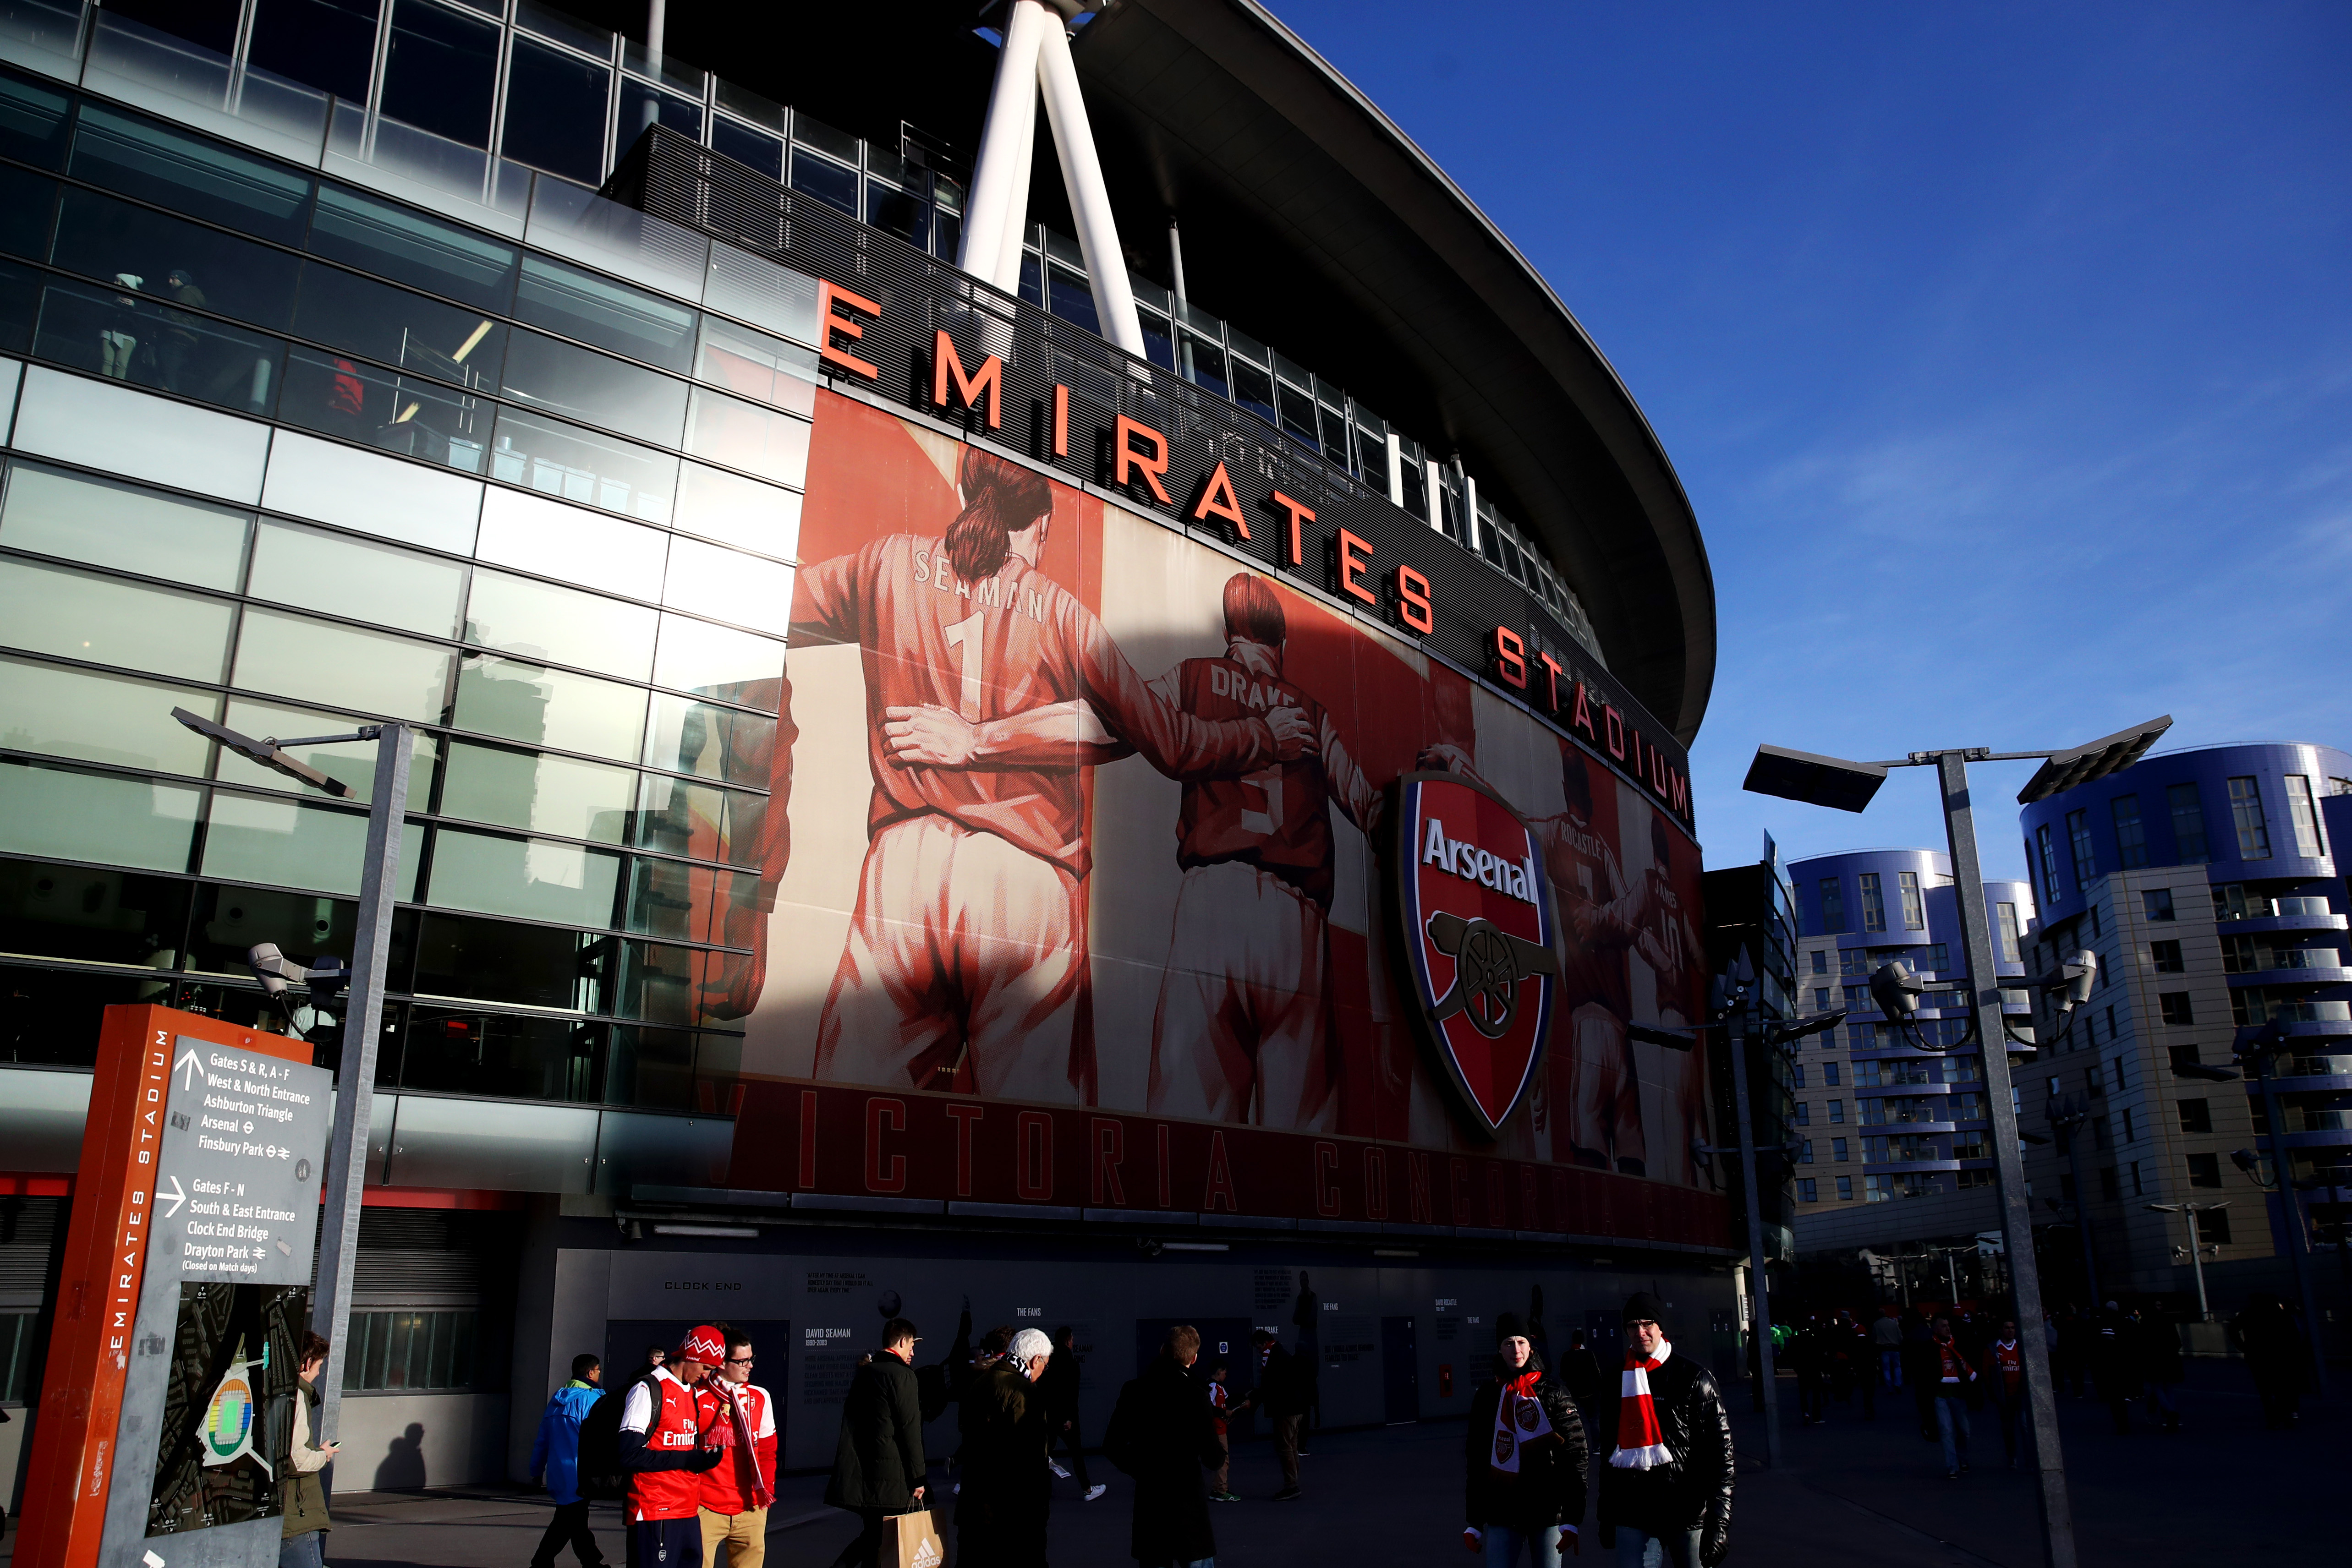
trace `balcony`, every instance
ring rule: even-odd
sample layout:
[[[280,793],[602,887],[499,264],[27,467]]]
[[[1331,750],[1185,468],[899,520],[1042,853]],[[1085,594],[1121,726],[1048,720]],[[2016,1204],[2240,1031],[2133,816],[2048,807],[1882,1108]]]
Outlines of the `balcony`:
[[[2248,905],[2248,914],[2232,919],[2223,911],[2219,917],[2234,933],[2333,931],[2344,931],[2352,925],[2352,916],[2331,912],[2326,898],[2308,895],[2258,901]]]
[[[2266,962],[2270,967],[2228,973],[2228,981],[2233,987],[2267,986],[2309,986],[2352,983],[2352,967],[2345,965],[2342,954],[2332,948],[2275,949],[2256,962]]]

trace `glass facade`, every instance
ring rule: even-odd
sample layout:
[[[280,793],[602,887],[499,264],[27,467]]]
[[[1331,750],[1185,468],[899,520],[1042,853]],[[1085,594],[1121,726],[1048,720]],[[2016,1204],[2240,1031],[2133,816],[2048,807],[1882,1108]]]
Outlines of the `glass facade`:
[[[525,233],[507,238],[41,82],[0,77],[0,176],[16,182],[8,297],[0,541],[0,949],[11,967],[7,1060],[50,1061],[89,1051],[104,1002],[154,999],[250,1019],[245,949],[267,939],[295,954],[349,953],[365,813],[216,750],[170,719],[175,706],[253,735],[327,734],[385,717],[417,726],[381,1082],[388,1087],[693,1109],[724,1103],[740,1051],[721,999],[749,954],[738,912],[757,898],[814,379],[810,283],[746,256],[729,259],[738,319],[654,286],[668,277],[638,215],[583,199],[526,204]],[[401,0],[394,39],[460,72],[470,36]],[[374,747],[352,742],[299,753],[366,797]],[[448,131],[476,111],[454,78],[411,102]]]

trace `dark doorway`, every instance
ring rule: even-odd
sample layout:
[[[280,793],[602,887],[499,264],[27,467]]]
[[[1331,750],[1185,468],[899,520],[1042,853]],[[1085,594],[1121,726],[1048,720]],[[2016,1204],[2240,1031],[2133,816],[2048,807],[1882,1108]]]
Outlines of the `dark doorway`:
[[[1384,1317],[1381,1321],[1381,1347],[1385,1423],[1391,1425],[1417,1422],[1419,1414],[1417,1340],[1415,1318],[1407,1315]]]

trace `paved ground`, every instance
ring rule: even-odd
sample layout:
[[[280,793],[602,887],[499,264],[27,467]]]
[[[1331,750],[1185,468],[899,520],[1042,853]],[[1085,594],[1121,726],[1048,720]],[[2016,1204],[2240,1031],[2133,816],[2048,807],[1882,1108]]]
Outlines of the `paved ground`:
[[[2335,1492],[2352,1438],[2352,1399],[2310,1406],[2298,1436],[2265,1435],[2240,1367],[2197,1364],[2184,1399],[2186,1433],[2114,1436],[2104,1406],[2063,1401],[2063,1430],[2084,1568],[2212,1568],[2254,1562],[2343,1562],[2344,1543]],[[1835,1405],[1824,1427],[1787,1427],[1784,1468],[1764,1470],[1761,1418],[1736,1411],[1742,1459],[1731,1562],[1744,1568],[2036,1568],[2042,1557],[2031,1479],[2002,1469],[1997,1431],[1981,1422],[1978,1469],[1957,1483],[1943,1479],[1937,1447],[1918,1437],[1908,1404],[1882,1400],[1876,1423]],[[1241,1448],[1234,1480],[1249,1500],[1216,1509],[1220,1568],[1290,1568],[1328,1561],[1359,1568],[1470,1562],[1458,1548],[1463,1430],[1457,1422],[1318,1436],[1304,1467],[1307,1498],[1286,1505],[1265,1500],[1277,1483],[1271,1449],[1264,1441]],[[523,1568],[547,1516],[544,1504],[519,1492],[473,1491],[434,1495],[348,1494],[337,1500],[331,1561],[391,1568]],[[1098,1464],[1113,1490],[1102,1501],[1080,1504],[1074,1482],[1058,1483],[1053,1523],[1053,1558],[1066,1568],[1126,1563],[1129,1490],[1121,1476]],[[850,1519],[821,1506],[822,1477],[788,1478],[772,1518],[769,1561],[775,1568],[825,1568],[856,1531]],[[600,1510],[597,1531],[615,1563],[621,1559],[617,1510]],[[1613,1563],[1594,1542],[1587,1558]]]

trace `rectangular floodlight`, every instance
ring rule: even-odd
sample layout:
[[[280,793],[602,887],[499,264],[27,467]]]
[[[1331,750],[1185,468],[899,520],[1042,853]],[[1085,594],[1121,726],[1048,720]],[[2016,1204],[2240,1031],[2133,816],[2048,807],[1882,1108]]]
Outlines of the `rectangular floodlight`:
[[[291,756],[268,740],[257,740],[176,706],[171,710],[173,717],[187,728],[257,763],[337,798],[354,799],[357,793],[351,786]]]
[[[1865,810],[1888,775],[1885,767],[1760,745],[1742,786],[1748,791],[1859,813]]]
[[[2172,721],[2168,715],[2048,758],[2017,796],[2018,804],[2030,805],[2082,784],[2100,779],[2136,763],[2168,728]]]

